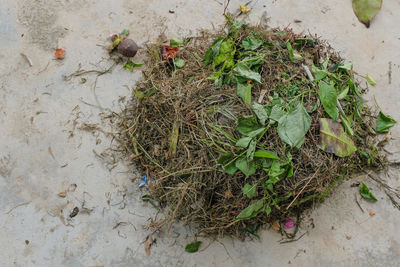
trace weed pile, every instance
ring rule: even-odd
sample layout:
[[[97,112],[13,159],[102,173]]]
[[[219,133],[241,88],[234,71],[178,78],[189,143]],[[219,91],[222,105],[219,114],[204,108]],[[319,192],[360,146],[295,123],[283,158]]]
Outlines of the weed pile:
[[[118,114],[119,139],[130,160],[146,175],[151,178],[149,199],[158,204],[166,218],[153,223],[154,227],[170,226],[173,222],[178,220],[194,227],[202,234],[228,235],[242,238],[248,233],[256,234],[256,230],[267,223],[299,213],[313,203],[326,197],[343,178],[370,167],[381,168],[385,165],[384,156],[379,153],[375,138],[377,130],[385,131],[389,126],[383,114],[378,117],[385,129],[376,129],[376,118],[363,103],[362,96],[363,91],[355,80],[352,64],[346,62],[325,42],[313,37],[294,34],[290,29],[266,29],[247,26],[239,22],[229,21],[227,30],[216,33],[203,32],[197,37],[173,41],[180,49],[177,59],[163,60],[160,54],[160,44],[150,45],[147,50],[148,58],[143,71],[144,79],[136,85],[134,96],[122,113]]]

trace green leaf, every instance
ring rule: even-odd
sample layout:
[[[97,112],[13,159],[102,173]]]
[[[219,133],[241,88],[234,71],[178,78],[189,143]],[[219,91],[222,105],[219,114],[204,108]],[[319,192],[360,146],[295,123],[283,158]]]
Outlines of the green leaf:
[[[341,114],[340,113],[340,117],[342,124],[346,130],[347,133],[351,136],[355,135],[354,134],[354,132],[350,125],[350,123],[346,117]]]
[[[368,74],[367,73],[366,78],[367,82],[371,85],[374,86],[377,84],[375,80],[374,81],[373,77]]]
[[[128,60],[130,61],[127,61],[123,68],[126,69],[131,70],[129,71],[133,71],[133,68],[142,66],[144,64],[139,63],[135,63],[135,62]]]
[[[280,105],[278,104],[276,105],[274,105],[272,109],[269,117],[270,119],[270,123],[273,124],[276,122],[278,122],[280,118],[286,114],[282,109]]]
[[[246,134],[247,136],[253,138],[257,136],[262,133],[265,129],[266,128],[260,128],[258,129],[253,131]]]
[[[242,116],[238,118],[238,123],[237,130],[242,134],[247,136],[249,133],[254,131],[260,129],[256,116],[252,115],[254,116],[246,116],[244,117]]]
[[[197,252],[202,242],[200,241],[194,241],[194,242],[187,244],[185,248],[185,251],[189,253],[193,253]]]
[[[341,65],[337,68],[342,69],[349,71],[353,68],[353,63],[346,63],[348,64]]]
[[[242,189],[243,194],[249,198],[251,199],[252,198],[257,196],[257,186],[258,184],[256,183],[252,185],[251,185],[248,183],[246,183],[244,187]]]
[[[215,56],[219,55],[221,45],[224,40],[224,37],[220,37],[216,40],[215,40],[211,47],[207,50],[205,55],[204,62],[205,65],[208,65],[213,62]]]
[[[220,48],[219,55],[215,56],[213,64],[215,65],[213,66],[217,66],[224,62],[229,62],[229,64],[226,64],[225,67],[229,69],[232,67],[233,67],[233,58],[235,51],[235,49],[234,42],[230,40],[226,40],[221,43]]]
[[[246,156],[249,161],[252,161],[253,160],[256,147],[257,142],[256,140],[252,140],[249,145],[248,149],[247,150]]]
[[[251,90],[253,85],[251,84],[246,84],[238,83],[237,86],[237,95],[241,98],[242,98],[244,102],[248,105],[252,104],[251,103]]]
[[[334,86],[326,83],[327,82],[321,81],[319,83],[319,88],[318,92],[319,94],[319,98],[324,108],[324,109],[327,113],[332,119],[337,120],[338,116],[337,103],[337,97],[336,90]]]
[[[279,159],[279,158],[274,152],[266,150],[258,150],[254,153],[254,157],[266,158],[275,159]]]
[[[264,205],[264,200],[259,200],[250,205],[239,213],[239,214],[236,218],[236,219],[243,220],[247,220],[257,216],[259,212],[263,209]]]
[[[388,132],[390,127],[394,126],[396,122],[393,118],[387,115],[386,115],[380,111],[378,116],[376,130],[377,132],[382,133]]]
[[[375,17],[380,10],[382,5],[382,0],[352,0],[353,10],[355,14],[359,20],[361,22],[368,28],[372,19]]]
[[[266,120],[268,119],[268,115],[263,105],[257,104],[259,103],[255,103],[252,105],[252,109],[258,118],[261,124],[264,125],[265,125]]]
[[[314,81],[317,82],[323,79],[328,76],[328,73],[325,71],[317,71],[316,73],[315,71],[314,78],[315,78]]]
[[[252,56],[245,57],[245,58],[240,61],[240,62],[245,64],[246,65],[250,68],[255,67],[257,67],[263,64],[266,54],[260,53],[259,54]]]
[[[234,160],[234,156],[232,153],[229,153],[222,155],[219,159],[217,163],[222,165],[224,169],[225,172],[229,174],[234,174],[239,169],[235,166],[235,162],[234,161],[232,162],[233,158]]]
[[[299,104],[296,109],[280,118],[278,124],[278,133],[283,142],[287,143],[292,147],[299,148],[302,144],[304,142],[305,136],[309,129],[311,124],[312,120],[303,106],[303,105]]]
[[[340,157],[344,157],[348,156],[357,151],[357,149],[354,143],[350,137],[345,133],[343,127],[339,122],[329,119],[325,118],[321,118],[320,121],[321,149],[329,153],[333,153]]]
[[[239,62],[235,67],[233,70],[234,73],[239,82],[247,82],[248,80],[252,80],[256,82],[261,83],[261,75],[257,72],[251,70],[245,63],[241,62]]]
[[[235,163],[235,165],[238,169],[244,173],[246,177],[248,177],[252,175],[256,172],[256,166],[254,161],[247,162],[249,161],[244,157],[240,157],[242,158],[237,159]]]
[[[173,47],[183,47],[183,41],[180,39],[178,38],[174,38],[170,40],[170,46]]]
[[[347,86],[346,88],[341,91],[337,97],[338,100],[340,100],[344,99],[347,95],[349,91],[349,87]]]
[[[287,42],[286,46],[288,50],[289,54],[289,59],[292,61],[294,61],[294,56],[293,49],[290,43],[291,42]]]
[[[255,50],[261,46],[262,44],[263,46],[264,41],[259,39],[256,39],[252,37],[247,37],[243,39],[242,44],[243,48],[246,50]]]
[[[367,186],[362,182],[361,181],[360,188],[360,193],[363,198],[368,199],[373,201],[377,201],[376,197],[372,194]]]
[[[242,138],[237,141],[235,145],[236,146],[244,148],[247,148],[249,144],[252,139],[252,137],[250,137],[246,136]]]
[[[268,171],[268,175],[273,183],[274,184],[279,181],[279,176],[280,176],[286,172],[286,170],[285,168],[281,168],[281,163],[278,161],[273,161],[270,170]]]
[[[266,214],[269,215],[270,214],[272,210],[270,206],[268,205],[266,205],[265,210]]]
[[[177,68],[183,68],[185,64],[185,61],[182,59],[178,58],[174,58],[174,63]]]

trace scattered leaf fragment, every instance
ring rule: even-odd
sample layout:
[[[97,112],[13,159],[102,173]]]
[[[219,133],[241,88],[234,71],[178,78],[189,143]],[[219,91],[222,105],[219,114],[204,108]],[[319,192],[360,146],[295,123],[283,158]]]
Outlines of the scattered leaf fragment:
[[[128,61],[127,61],[123,68],[126,69],[127,69],[131,71],[133,71],[134,68],[142,66],[144,64],[139,63],[136,63],[130,60]]]
[[[183,59],[179,58],[174,58],[174,63],[177,69],[178,68],[183,68],[185,64],[185,61]]]
[[[386,115],[381,111],[380,110],[377,121],[376,131],[380,133],[384,133],[389,132],[389,128],[395,125],[396,121],[391,117],[387,115]]]
[[[371,20],[375,17],[380,10],[382,5],[382,0],[352,0],[353,10],[360,22],[361,22],[368,28],[369,28]]]
[[[340,123],[330,119],[325,118],[321,118],[320,121],[321,149],[329,153],[333,153],[340,157],[344,157],[348,156],[357,151],[357,149],[354,143],[350,137],[345,133],[343,128]]]
[[[59,197],[64,198],[67,196],[67,191],[61,191],[63,192],[59,192],[58,195]]]
[[[146,240],[144,244],[145,246],[145,250],[147,255],[150,255],[150,247],[152,246],[153,242],[152,236],[150,235],[149,235]]]
[[[194,241],[194,242],[187,244],[185,248],[185,251],[189,253],[193,253],[197,252],[202,242],[200,241]]]
[[[377,84],[373,77],[368,74],[367,73],[366,78],[367,81],[370,85],[375,86]]]
[[[55,55],[57,59],[63,60],[65,57],[66,52],[65,51],[64,49],[56,49]]]
[[[76,206],[70,214],[69,217],[72,218],[76,216],[79,212],[79,208],[77,207]]]
[[[239,8],[240,6],[240,11],[245,14],[251,11],[252,10],[244,5],[240,5]]]
[[[278,223],[277,222],[278,221],[273,222],[271,225],[272,229],[278,232],[280,231],[280,227]]]
[[[369,213],[370,216],[374,216],[376,213],[372,210],[370,210]]]
[[[177,38],[174,38],[170,40],[170,46],[173,47],[178,47],[176,46],[180,47],[183,47],[183,41],[181,39]]]
[[[374,201],[374,202],[377,201],[376,197],[372,194],[367,186],[362,182],[361,181],[360,188],[360,193],[363,198]]]

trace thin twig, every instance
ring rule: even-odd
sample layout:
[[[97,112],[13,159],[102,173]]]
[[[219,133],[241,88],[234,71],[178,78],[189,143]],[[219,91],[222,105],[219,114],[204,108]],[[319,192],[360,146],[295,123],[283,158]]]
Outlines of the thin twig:
[[[319,171],[319,168],[309,179],[306,184],[305,184],[301,190],[288,206],[286,209],[287,211],[295,201],[301,194],[307,186],[316,175]]]

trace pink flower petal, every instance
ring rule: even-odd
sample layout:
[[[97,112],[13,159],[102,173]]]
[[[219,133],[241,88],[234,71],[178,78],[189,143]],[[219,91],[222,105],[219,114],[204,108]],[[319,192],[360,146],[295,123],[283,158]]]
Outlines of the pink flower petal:
[[[285,224],[284,222],[284,226],[286,229],[290,229],[294,227],[294,222],[290,219],[286,219]]]

